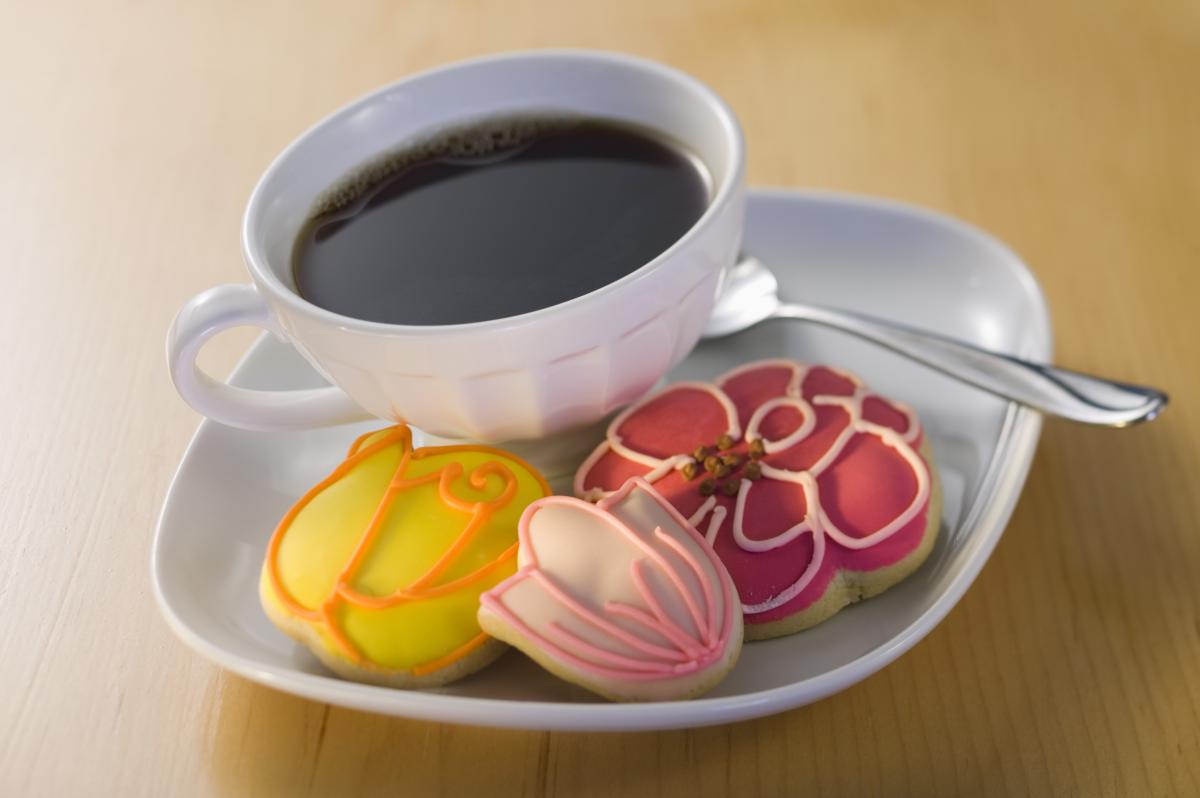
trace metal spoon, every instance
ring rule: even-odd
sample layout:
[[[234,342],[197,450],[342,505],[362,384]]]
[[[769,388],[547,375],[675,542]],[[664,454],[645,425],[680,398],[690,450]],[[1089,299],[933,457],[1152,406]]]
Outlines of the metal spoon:
[[[748,328],[768,319],[800,319],[845,332],[880,345],[979,388],[1049,414],[1089,424],[1121,427],[1154,418],[1167,405],[1168,395],[1154,388],[1113,381],[1022,359],[893,322],[850,311],[780,301],[776,277],[759,260],[745,255],[729,274],[727,283],[702,334],[706,338],[725,336]]]

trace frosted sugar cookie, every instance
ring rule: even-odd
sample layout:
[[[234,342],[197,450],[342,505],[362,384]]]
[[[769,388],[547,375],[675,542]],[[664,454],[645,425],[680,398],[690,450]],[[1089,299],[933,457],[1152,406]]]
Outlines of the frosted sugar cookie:
[[[283,518],[270,541],[261,574],[260,597],[267,615],[281,630],[307,645],[326,666],[348,678],[404,688],[445,684],[485,666],[504,650],[503,644],[484,635],[476,619],[479,595],[515,573],[518,519],[528,504],[551,493],[544,479],[530,465],[500,450],[473,446],[413,448],[409,429],[402,425],[364,435],[352,444],[346,460],[310,491]]]
[[[856,376],[837,369],[783,360],[751,362],[710,382],[676,383],[636,403],[613,420],[603,441],[577,471],[574,487],[577,496],[600,500],[635,476],[643,478],[706,536],[733,577],[743,605],[747,640],[790,634],[821,622],[851,603],[881,593],[913,572],[927,557],[936,538],[940,516],[940,489],[927,442],[915,414],[902,404],[874,394]]]
[[[742,617],[733,583],[713,551],[679,513],[643,480],[633,479],[597,505],[567,497],[550,497],[533,502],[521,520],[518,573],[482,595],[478,620],[485,631],[512,644],[559,677],[617,701],[688,699],[711,688],[733,667],[742,644]]]

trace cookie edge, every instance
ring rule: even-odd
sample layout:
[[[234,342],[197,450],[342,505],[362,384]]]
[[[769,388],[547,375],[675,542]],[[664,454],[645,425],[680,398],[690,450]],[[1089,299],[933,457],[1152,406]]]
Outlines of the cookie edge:
[[[486,633],[518,650],[549,673],[565,682],[576,685],[608,700],[620,703],[669,702],[692,699],[706,693],[722,681],[738,662],[744,642],[744,626],[740,611],[734,613],[731,633],[729,650],[717,661],[700,671],[678,680],[687,687],[677,694],[653,697],[639,694],[639,690],[619,691],[610,690],[608,681],[591,678],[574,671],[557,659],[547,653],[534,641],[523,635],[483,604],[476,618]],[[634,686],[660,682],[630,682]]]
[[[859,571],[840,569],[833,577],[821,597],[803,610],[783,618],[761,624],[745,623],[746,641],[768,640],[801,632],[828,620],[847,607],[860,601],[880,595],[909,577],[925,562],[932,550],[940,531],[943,496],[941,480],[933,458],[929,440],[926,436],[919,449],[919,453],[929,470],[931,479],[930,496],[926,512],[926,528],[918,547],[896,563],[871,571]]]
[[[508,647],[505,643],[491,636],[480,646],[446,666],[419,676],[406,669],[389,669],[376,666],[364,667],[353,662],[329,648],[313,623],[297,617],[278,607],[278,600],[264,572],[260,577],[259,598],[263,611],[275,627],[298,643],[303,645],[329,670],[341,677],[358,682],[404,689],[435,687],[444,686],[485,668],[507,651]]]

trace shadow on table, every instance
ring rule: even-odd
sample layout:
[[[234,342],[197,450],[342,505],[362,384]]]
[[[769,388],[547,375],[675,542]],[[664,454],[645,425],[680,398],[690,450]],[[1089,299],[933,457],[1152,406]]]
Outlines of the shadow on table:
[[[211,755],[214,785],[221,794],[263,796],[425,795],[440,796],[652,796],[788,795],[811,789],[830,794],[891,794],[878,788],[890,783],[906,790],[953,782],[954,762],[930,758],[919,773],[908,765],[875,767],[880,739],[871,710],[894,689],[885,673],[829,700],[780,715],[730,725],[678,731],[617,734],[540,733],[456,726],[386,717],[322,705],[274,691],[229,675],[221,675],[221,702]]]
[[[211,765],[215,786],[224,794],[264,796],[406,794],[419,795],[542,795],[555,788],[550,760],[551,734],[457,726],[382,716],[323,705],[256,685],[233,675],[221,674],[216,728],[212,738]],[[554,735],[588,742],[590,768],[606,762],[629,777],[627,753],[610,750],[612,742],[650,748],[651,738],[666,739],[682,747],[686,731],[661,735]]]
[[[686,787],[690,795],[727,794],[728,786],[760,781],[757,764],[739,774],[733,764],[773,756],[763,741],[785,742],[787,725],[809,710],[730,726],[654,733],[604,734],[539,733],[457,726],[381,716],[319,704],[266,688],[225,673],[219,676],[220,703],[211,744],[211,775],[220,794],[261,796],[360,795],[637,795],[659,793],[665,786]]]

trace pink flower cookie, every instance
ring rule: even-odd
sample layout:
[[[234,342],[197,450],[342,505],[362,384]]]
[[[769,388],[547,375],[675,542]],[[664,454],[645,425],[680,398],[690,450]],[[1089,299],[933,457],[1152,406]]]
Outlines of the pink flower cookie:
[[[792,633],[824,621],[850,603],[881,593],[913,572],[926,558],[936,537],[940,515],[940,489],[919,422],[909,408],[871,393],[856,376],[833,368],[780,360],[756,362],[726,373],[713,383],[676,383],[624,410],[609,426],[606,438],[576,472],[574,490],[580,497],[599,500],[634,476],[643,477],[706,537],[731,573],[744,607],[747,639],[762,639]]]
[[[528,506],[519,525],[518,573],[483,594],[477,620],[486,633],[514,645],[556,675],[606,697],[620,701],[669,700],[693,697],[711,688],[734,666],[743,638],[742,616],[733,582],[713,550],[677,511],[642,479],[632,479],[598,504],[558,495],[541,499]]]

